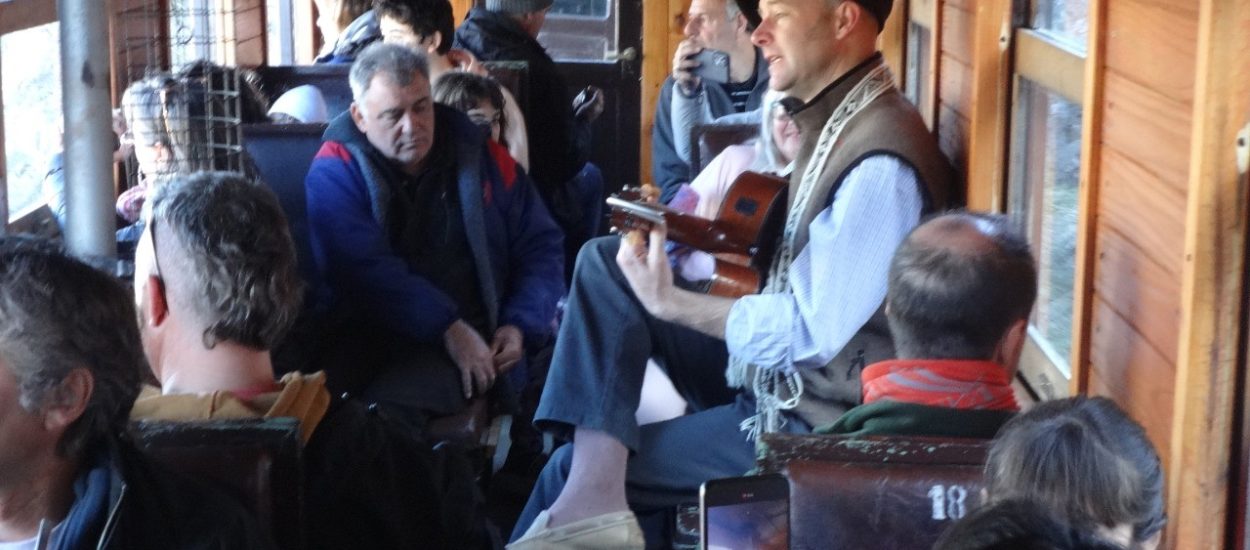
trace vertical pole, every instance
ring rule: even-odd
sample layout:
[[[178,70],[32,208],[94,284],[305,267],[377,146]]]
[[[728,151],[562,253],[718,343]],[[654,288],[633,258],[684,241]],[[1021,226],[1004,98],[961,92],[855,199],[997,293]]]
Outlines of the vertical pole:
[[[67,216],[66,241],[70,251],[79,256],[115,257],[112,169],[112,151],[113,135],[111,121],[109,54],[106,2],[99,0],[57,0],[57,6],[60,20],[62,100],[65,129],[64,148]]]

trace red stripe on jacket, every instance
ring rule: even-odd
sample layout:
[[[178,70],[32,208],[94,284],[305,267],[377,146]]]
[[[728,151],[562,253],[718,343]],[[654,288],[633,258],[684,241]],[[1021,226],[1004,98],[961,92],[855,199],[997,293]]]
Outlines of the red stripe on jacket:
[[[325,141],[315,156],[314,159],[327,158],[335,158],[347,162],[351,161],[351,154],[341,143],[334,141]]]

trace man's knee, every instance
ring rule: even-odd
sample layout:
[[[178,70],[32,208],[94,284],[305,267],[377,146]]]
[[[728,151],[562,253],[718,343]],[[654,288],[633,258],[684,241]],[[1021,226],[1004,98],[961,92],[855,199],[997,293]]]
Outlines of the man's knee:
[[[612,272],[612,268],[616,266],[615,259],[619,246],[619,237],[613,236],[606,236],[592,239],[586,242],[578,254],[575,270],[575,280],[584,277],[589,277],[593,280],[602,280],[601,275]]]

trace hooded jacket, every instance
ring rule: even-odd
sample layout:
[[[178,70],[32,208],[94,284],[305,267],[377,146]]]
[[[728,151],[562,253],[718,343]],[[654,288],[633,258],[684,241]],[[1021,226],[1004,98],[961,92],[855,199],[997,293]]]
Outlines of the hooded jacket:
[[[526,117],[532,173],[544,197],[550,197],[554,191],[572,179],[590,158],[590,124],[575,120],[570,92],[563,77],[542,45],[507,14],[473,8],[455,33],[455,47],[471,51],[479,60],[490,61],[516,60],[528,62],[529,90]]]
[[[318,57],[315,61],[316,63],[343,64],[350,64],[364,48],[382,39],[378,20],[372,9],[364,13],[351,22],[339,35],[331,51]]]
[[[441,344],[443,332],[459,317],[459,305],[427,279],[412,272],[392,239],[392,198],[399,184],[392,181],[397,170],[368,140],[346,112],[333,120],[324,135],[324,144],[314,159],[305,182],[312,253],[323,283],[317,299],[349,316],[363,319],[422,342]],[[502,146],[490,140],[460,112],[436,104],[435,140],[452,140],[455,181],[465,233],[487,319],[487,333],[507,323],[519,327],[529,344],[545,341],[553,329],[556,305],[564,290],[562,236],[525,174]]]

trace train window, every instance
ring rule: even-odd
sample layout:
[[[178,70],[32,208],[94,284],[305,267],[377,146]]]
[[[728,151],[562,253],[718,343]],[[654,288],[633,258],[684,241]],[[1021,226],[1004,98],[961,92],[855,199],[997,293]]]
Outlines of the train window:
[[[1033,246],[1039,268],[1039,294],[1032,321],[1039,344],[1062,370],[1066,370],[1071,350],[1073,320],[1075,263],[1080,166],[1081,122],[1081,106],[1028,79],[1021,78],[1015,107],[1016,133],[1012,151],[1009,182],[1009,211]]]
[[[1075,49],[1084,52],[1088,34],[1088,24],[1089,0],[1037,0],[1032,7],[1031,27],[1049,33],[1066,42]]]
[[[1085,52],[1088,0],[1035,0],[1032,5],[1034,27],[1015,30],[1013,95],[1010,130],[1007,201],[1008,212],[1030,240],[1038,260],[1039,294],[1030,329],[1031,340],[1020,369],[1026,380],[1045,398],[1060,397],[1068,393],[1074,343],[1079,341],[1074,332],[1077,310],[1077,263],[1081,188],[1080,184]]]
[[[12,221],[43,203],[42,182],[54,155],[62,150],[61,131],[62,125],[60,67],[60,55],[29,55],[30,52],[59,52],[59,23],[54,22],[4,34],[0,38],[0,57],[4,61],[0,68],[0,98],[4,111],[5,160],[7,177],[8,219]]]
[[[616,2],[612,0],[555,0],[547,16],[546,22],[538,39],[554,59],[566,61],[606,61],[614,58],[617,48],[617,25]]]
[[[295,64],[295,43],[293,30],[294,26],[293,22],[294,16],[292,0],[266,0],[266,21],[267,65],[290,65]]]
[[[911,21],[908,26],[907,39],[906,67],[904,76],[905,86],[905,95],[920,111],[927,124],[932,125],[932,102],[927,100],[930,83],[930,61],[931,33],[928,29]]]

